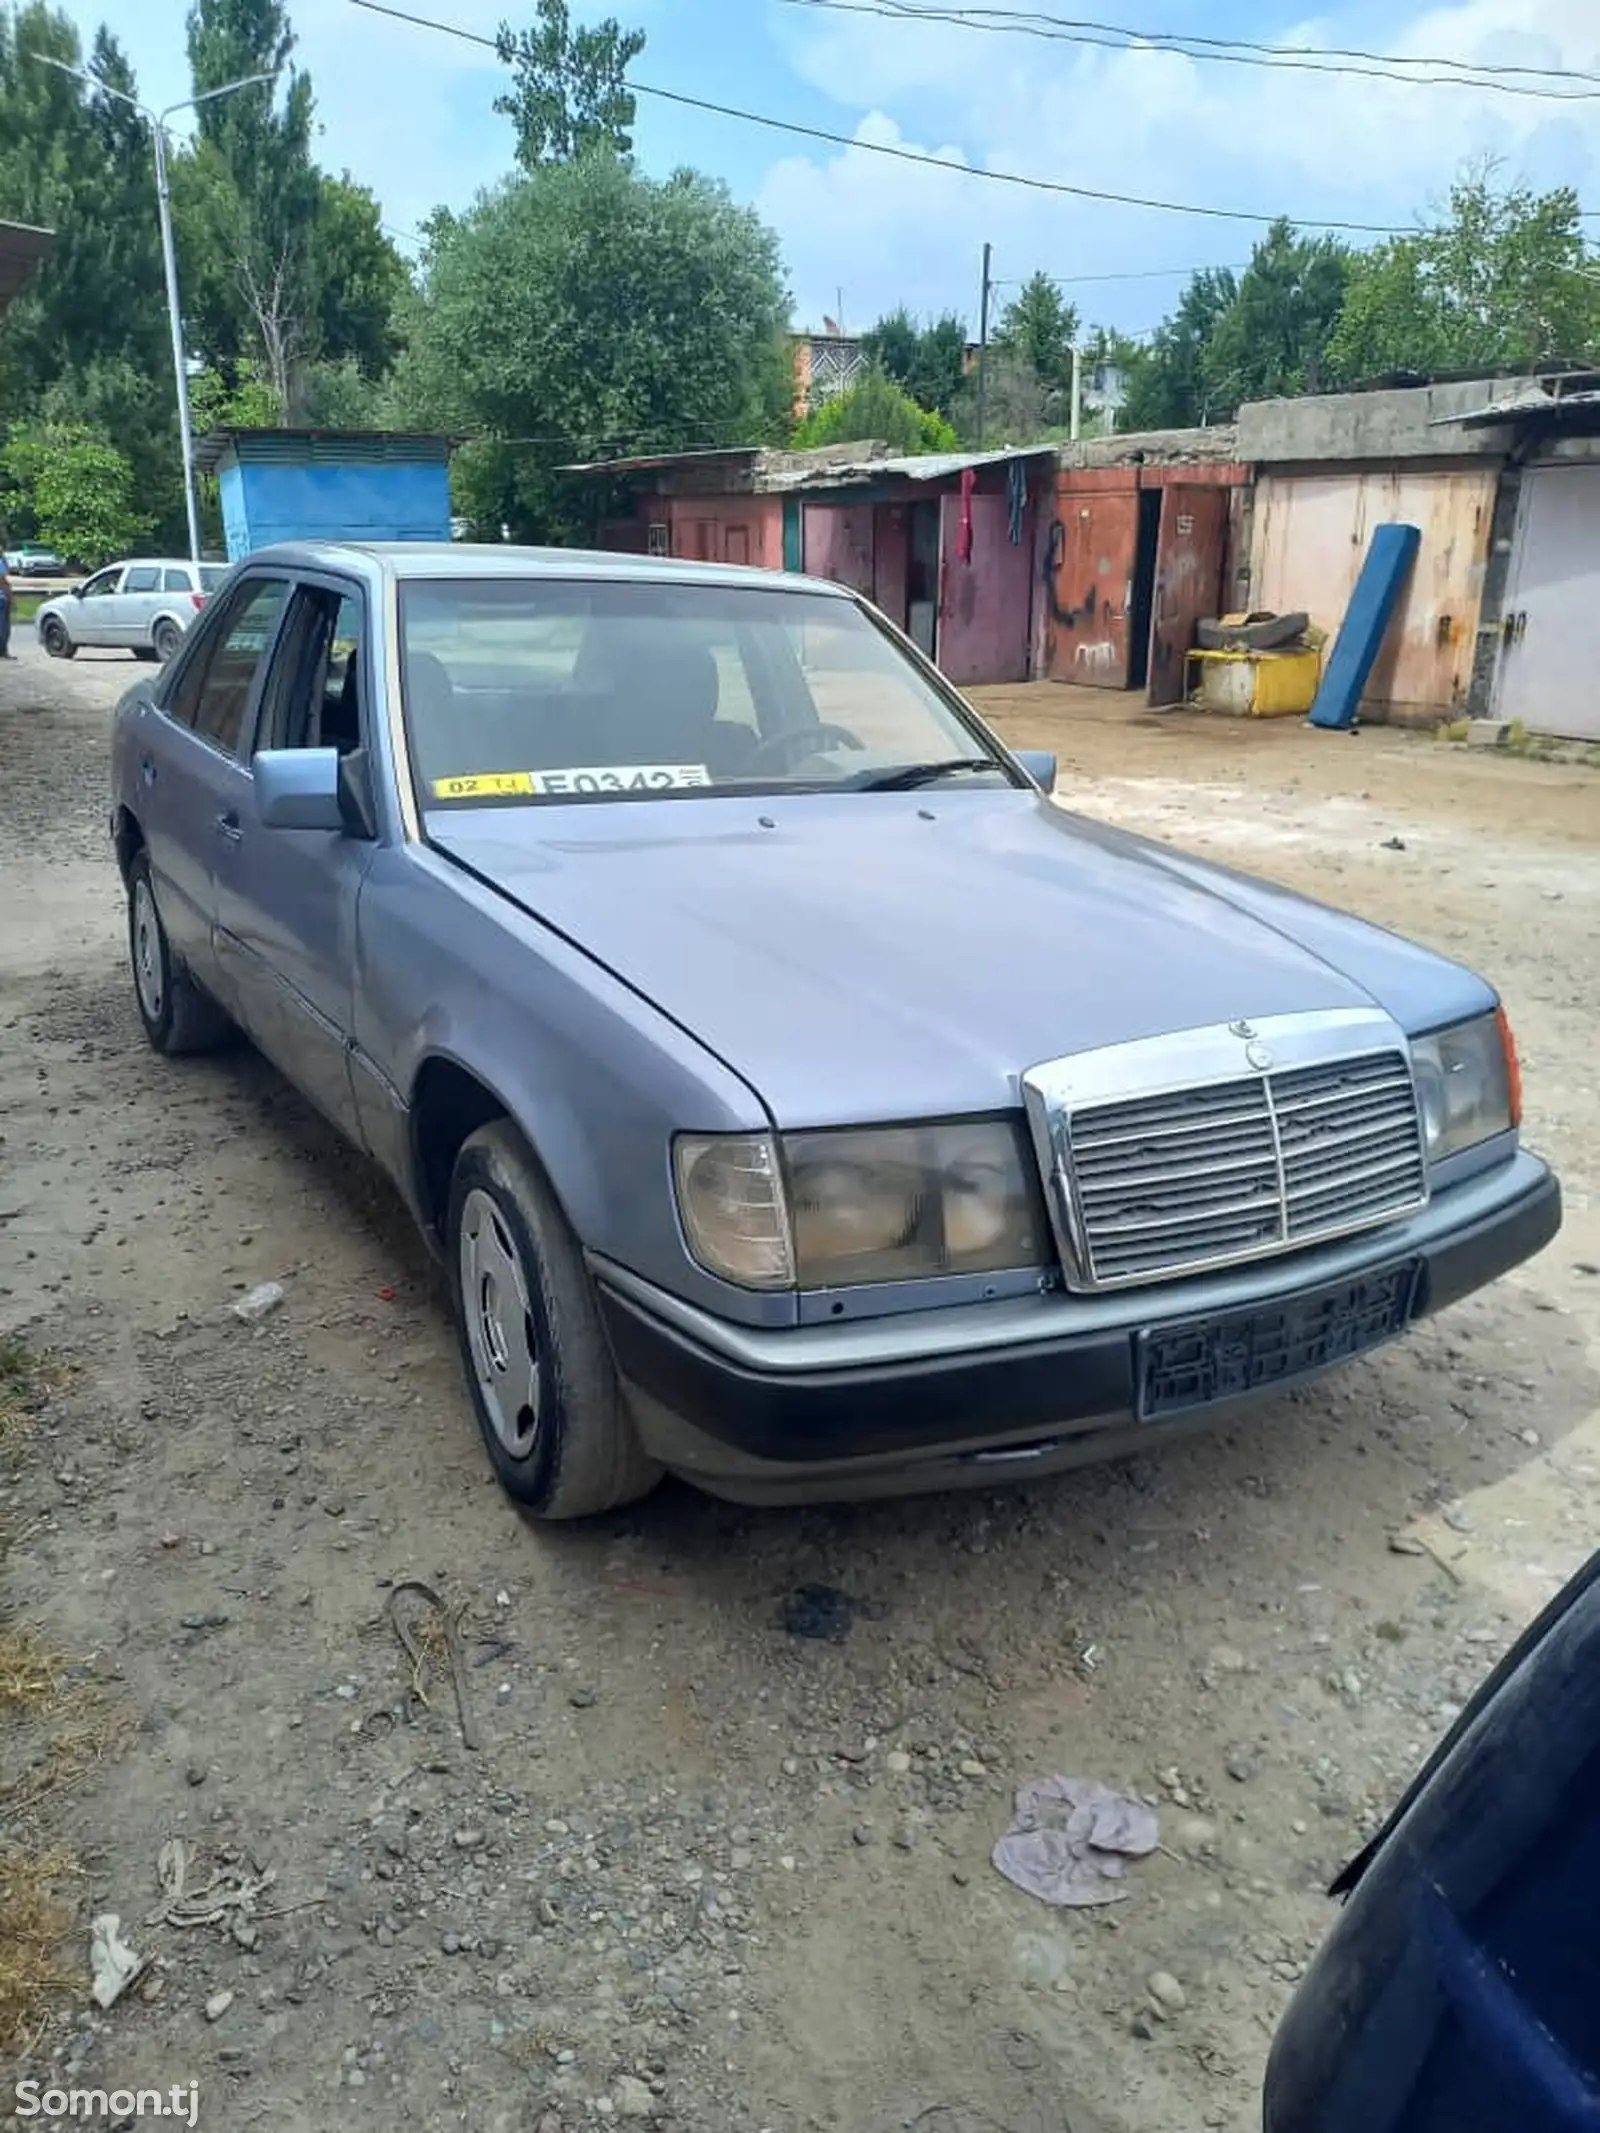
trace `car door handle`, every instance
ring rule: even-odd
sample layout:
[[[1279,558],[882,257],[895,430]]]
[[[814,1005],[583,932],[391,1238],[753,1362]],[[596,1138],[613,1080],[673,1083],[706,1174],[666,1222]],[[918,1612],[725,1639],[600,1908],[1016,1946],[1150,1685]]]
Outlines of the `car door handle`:
[[[146,756],[141,760],[141,777],[144,784],[151,785],[156,782],[157,770],[155,763],[150,757]]]
[[[230,810],[217,816],[215,826],[219,834],[229,841],[236,843],[242,839],[242,830],[238,813]]]

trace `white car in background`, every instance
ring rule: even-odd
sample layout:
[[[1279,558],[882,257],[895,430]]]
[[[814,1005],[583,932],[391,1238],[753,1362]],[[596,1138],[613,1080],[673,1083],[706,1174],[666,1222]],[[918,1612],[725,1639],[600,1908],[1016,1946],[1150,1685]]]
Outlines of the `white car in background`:
[[[111,565],[87,578],[71,592],[44,602],[35,618],[39,640],[51,657],[72,658],[83,647],[122,648],[141,658],[165,662],[180,645],[187,628],[226,575],[230,566],[168,558],[137,558]]]

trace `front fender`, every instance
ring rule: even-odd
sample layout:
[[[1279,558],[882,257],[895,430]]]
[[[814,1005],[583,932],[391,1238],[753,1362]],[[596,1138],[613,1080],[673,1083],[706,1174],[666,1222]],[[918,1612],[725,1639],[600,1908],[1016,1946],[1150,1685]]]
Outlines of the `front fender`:
[[[411,1102],[428,1061],[445,1060],[464,1070],[494,1096],[533,1146],[580,1244],[686,1298],[756,1323],[788,1323],[794,1315],[793,1297],[756,1297],[716,1280],[690,1260],[680,1229],[671,1177],[671,1141],[677,1131],[764,1131],[771,1122],[755,1090],[700,1042],[583,950],[426,845],[410,844],[380,851],[363,881],[358,908],[354,1033],[358,1083],[372,1092],[362,1105],[369,1144],[418,1207],[423,1197],[415,1170]],[[388,1121],[367,1114],[373,1102],[390,1109]]]

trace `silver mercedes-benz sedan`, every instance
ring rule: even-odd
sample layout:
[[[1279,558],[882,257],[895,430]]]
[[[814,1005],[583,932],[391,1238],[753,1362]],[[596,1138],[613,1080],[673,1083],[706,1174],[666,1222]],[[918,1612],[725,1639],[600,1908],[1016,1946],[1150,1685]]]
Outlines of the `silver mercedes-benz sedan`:
[[[1521,1142],[1517,1058],[1494,990],[1470,971],[1329,908],[1079,817],[1053,801],[1054,761],[1008,753],[936,671],[862,600],[838,587],[751,570],[508,548],[290,545],[248,558],[163,672],[134,686],[115,717],[112,834],[127,889],[133,989],[151,1043],[177,1054],[243,1029],[338,1127],[391,1173],[445,1258],[470,1394],[498,1477],[517,1501],[550,1519],[593,1513],[643,1493],[665,1467],[747,1502],[826,1498],[1033,1476],[1145,1444],[1371,1349],[1539,1250],[1560,1225],[1558,1184]]]

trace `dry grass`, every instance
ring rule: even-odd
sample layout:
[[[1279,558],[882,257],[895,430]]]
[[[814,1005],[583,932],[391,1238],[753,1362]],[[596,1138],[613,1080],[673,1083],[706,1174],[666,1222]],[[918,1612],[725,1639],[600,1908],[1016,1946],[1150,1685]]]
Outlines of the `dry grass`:
[[[14,1336],[0,1337],[0,1451],[13,1449],[24,1435],[28,1422],[52,1392],[66,1381],[66,1369],[46,1353],[36,1351]]]
[[[26,2052],[37,2042],[59,1997],[83,1981],[64,1965],[64,1948],[75,1921],[61,1891],[77,1869],[72,1855],[62,1847],[28,1846],[18,1841],[28,1813],[83,1776],[123,1735],[127,1727],[94,1685],[79,1678],[73,1663],[46,1647],[33,1631],[9,1618],[0,1618],[0,1827],[13,1841],[0,1842],[0,2055]],[[60,1364],[14,1337],[0,1338],[0,1455],[20,1450],[34,1416],[67,1376]]]
[[[132,1730],[131,1717],[111,1704],[96,1683],[78,1677],[72,1663],[46,1650],[27,1628],[0,1620],[0,1726],[21,1770],[15,1775],[0,1769],[0,1824],[13,1823],[79,1783],[110,1754],[124,1746]]]
[[[38,2038],[52,2001],[70,1988],[81,1986],[81,1979],[63,1966],[63,1949],[72,1925],[71,1913],[60,1898],[59,1889],[75,1870],[70,1856],[61,1850],[29,1855],[0,1848],[0,2051],[24,2054]]]

